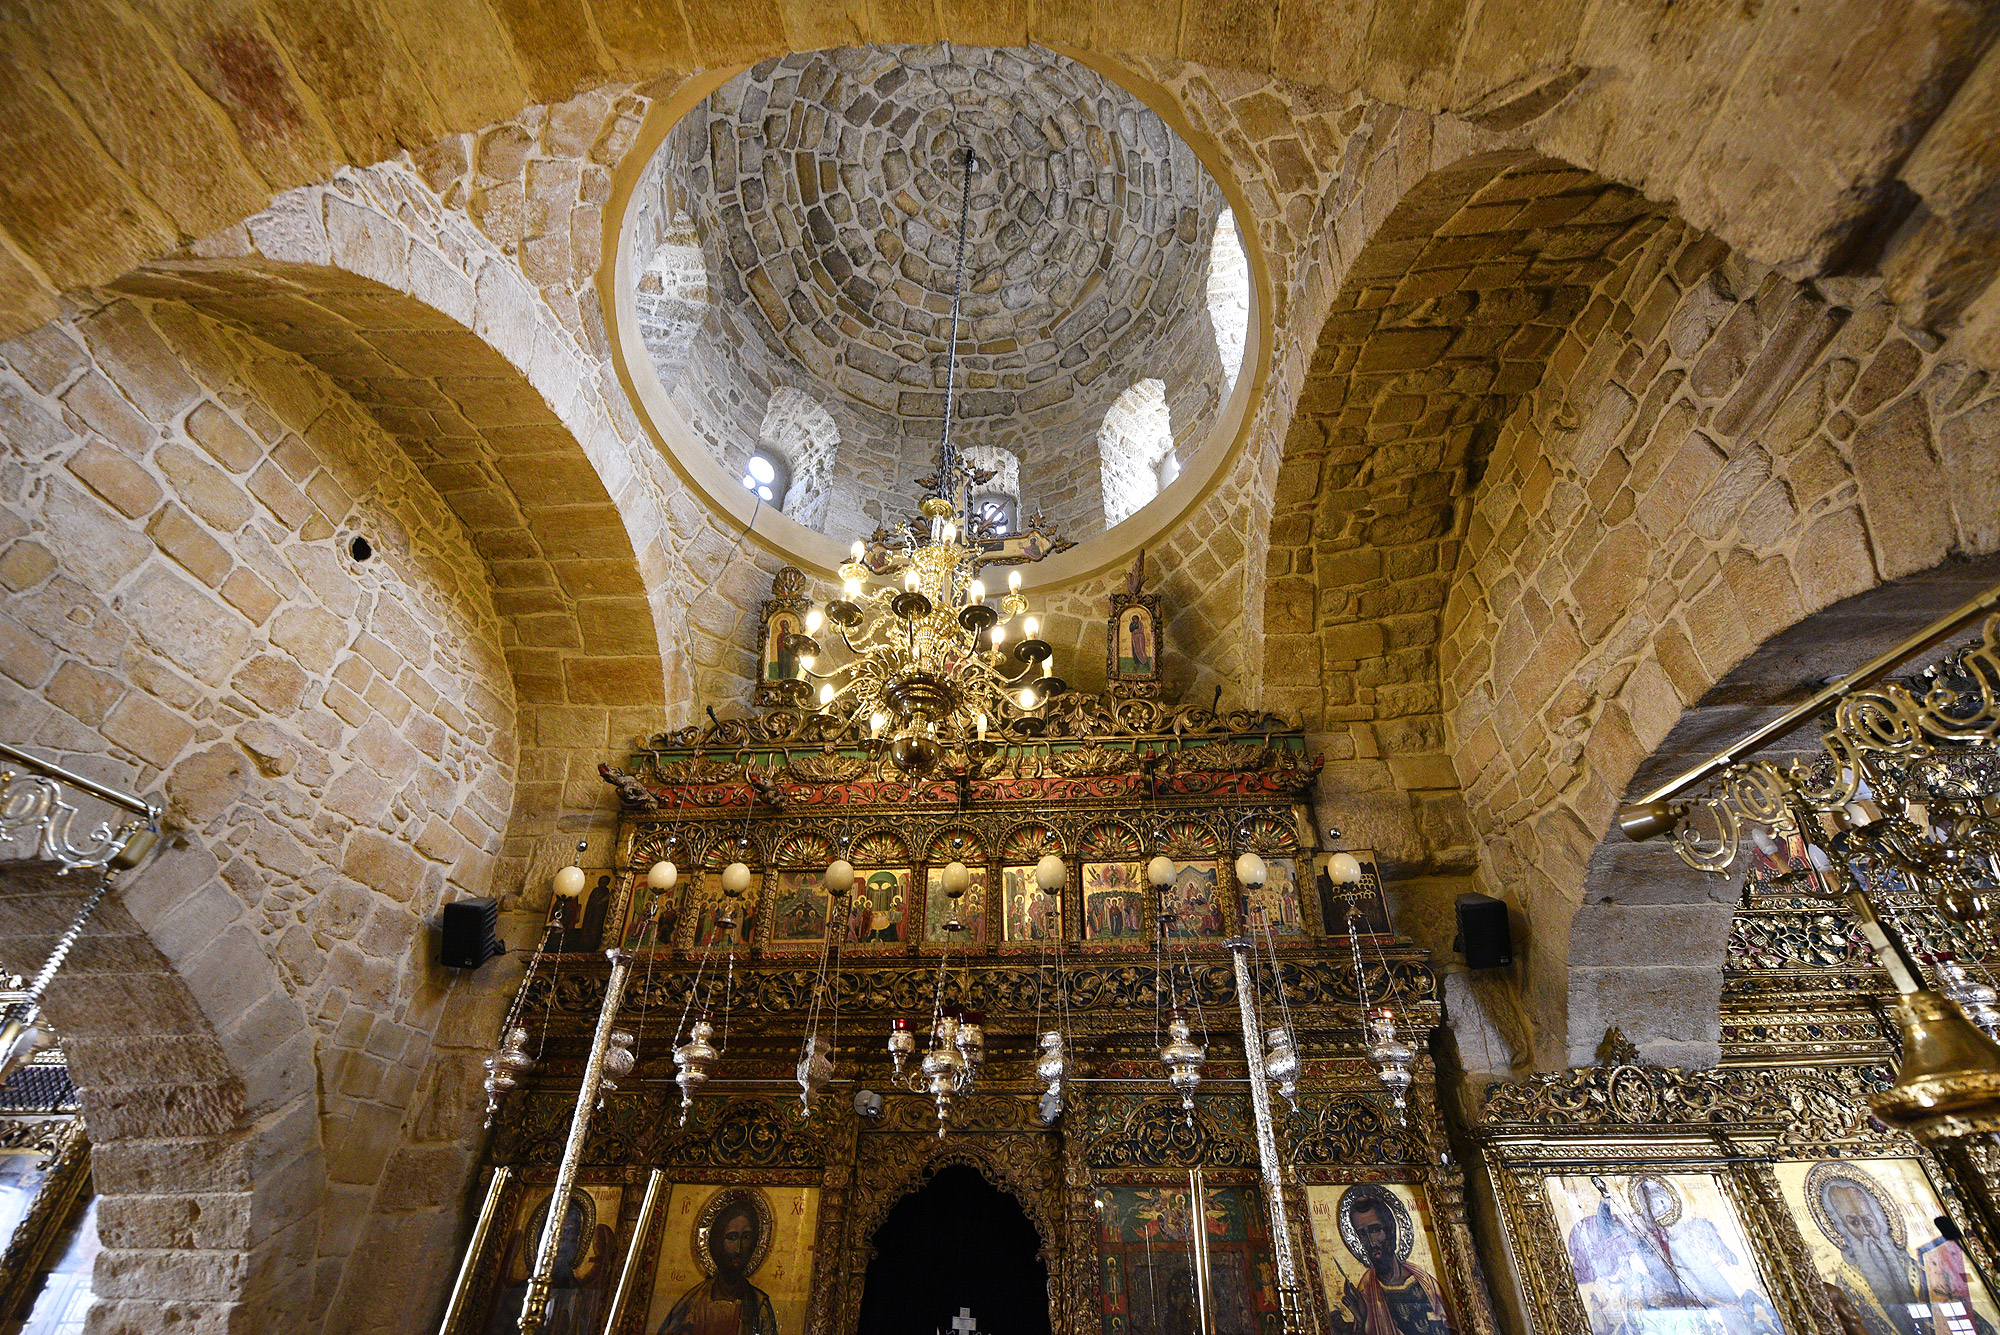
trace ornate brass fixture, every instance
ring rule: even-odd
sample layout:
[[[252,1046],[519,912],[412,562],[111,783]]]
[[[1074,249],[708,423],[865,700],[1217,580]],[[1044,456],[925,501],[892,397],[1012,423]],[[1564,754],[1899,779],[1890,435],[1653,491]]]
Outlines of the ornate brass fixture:
[[[2000,1046],[1973,1021],[1961,1000],[1992,1022],[1990,991],[1951,960],[1935,965],[1943,991],[1931,986],[1872,882],[1901,883],[1926,895],[1947,918],[1975,926],[1990,939],[1996,926],[1994,886],[2000,875],[2000,770],[1993,762],[2000,726],[2000,590],[1995,588],[1619,812],[1620,827],[1634,840],[1670,833],[1677,856],[1691,867],[1721,874],[1734,864],[1746,838],[1765,855],[1779,858],[1793,836],[1803,843],[1808,866],[1790,882],[1798,894],[1846,901],[1898,991],[1893,1013],[1905,1056],[1895,1084],[1873,1100],[1878,1116],[1926,1138],[1950,1139],[2000,1127]],[[1980,640],[1910,682],[1884,680],[1890,671],[1981,617],[1986,618]],[[1825,710],[1818,753],[1786,764],[1749,757]]]
[[[895,550],[856,542],[849,561],[841,565],[842,597],[805,613],[806,634],[786,639],[806,679],[797,684],[802,695],[816,679],[818,711],[884,742],[892,762],[907,774],[927,773],[947,751],[963,757],[991,753],[988,729],[1007,714],[1031,714],[1068,687],[1053,671],[1052,651],[1033,616],[1022,619],[1023,640],[1007,651],[1008,626],[1026,612],[1018,571],[1010,572],[1008,590],[995,610],[978,575],[984,556],[971,506],[971,487],[988,476],[962,464],[951,436],[959,321],[972,177],[980,163],[968,147],[964,167],[944,420],[932,495],[921,501],[920,540]],[[830,627],[850,657],[821,671],[822,633]],[[902,569],[901,587],[869,585],[891,565]]]

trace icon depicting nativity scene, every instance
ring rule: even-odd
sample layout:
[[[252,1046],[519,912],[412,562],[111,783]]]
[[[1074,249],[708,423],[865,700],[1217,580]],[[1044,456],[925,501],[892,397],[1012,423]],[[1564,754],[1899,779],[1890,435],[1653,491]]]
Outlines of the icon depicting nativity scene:
[[[1979,4],[1303,3],[1131,6],[368,3],[102,4],[9,14],[0,214],[0,1335],[2000,1335],[2000,241],[2000,24]]]

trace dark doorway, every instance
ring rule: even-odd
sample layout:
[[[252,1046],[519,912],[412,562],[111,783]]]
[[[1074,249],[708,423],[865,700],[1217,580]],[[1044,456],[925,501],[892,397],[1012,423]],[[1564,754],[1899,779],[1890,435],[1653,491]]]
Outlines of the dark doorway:
[[[874,1236],[875,1255],[866,1272],[857,1335],[952,1335],[951,1321],[962,1308],[969,1309],[980,1335],[1050,1335],[1047,1268],[1037,1255],[1041,1240],[1017,1200],[992,1186],[974,1169],[954,1164],[940,1169],[924,1185],[894,1206]]]

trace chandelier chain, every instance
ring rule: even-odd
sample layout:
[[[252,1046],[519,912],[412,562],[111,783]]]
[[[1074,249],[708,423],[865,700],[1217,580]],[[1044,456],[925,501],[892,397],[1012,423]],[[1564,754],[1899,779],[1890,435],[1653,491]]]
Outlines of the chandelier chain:
[[[978,165],[976,154],[969,144],[965,147],[965,157],[951,309],[950,339],[947,351],[947,379],[945,407],[936,484],[938,496],[957,505],[957,451],[951,435],[955,400],[957,356],[966,247],[969,228],[970,189],[973,175]]]

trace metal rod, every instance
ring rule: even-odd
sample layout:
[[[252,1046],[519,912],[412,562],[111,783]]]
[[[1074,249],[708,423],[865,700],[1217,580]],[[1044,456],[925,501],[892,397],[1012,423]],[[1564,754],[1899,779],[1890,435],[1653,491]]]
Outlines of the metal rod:
[[[1822,688],[1802,703],[1723,748],[1704,761],[1620,808],[1621,825],[1627,813],[1671,798],[1720,773],[1786,735],[1836,701],[1881,679],[1902,663],[1950,638],[1969,624],[2000,609],[2000,584],[1917,632],[1837,682]]]
[[[1210,1266],[1206,1232],[1206,1210],[1205,1187],[1201,1166],[1197,1165],[1189,1170],[1190,1194],[1190,1230],[1194,1253],[1197,1308],[1201,1335],[1209,1335],[1213,1328]]]
[[[513,1173],[512,1166],[499,1166],[489,1181],[482,1205],[453,1287],[447,1309],[439,1328],[439,1335],[451,1335],[462,1316],[469,1298],[472,1274],[486,1245],[504,1190]]]
[[[631,954],[621,948],[605,952],[613,965],[571,1121],[569,1132],[550,1198],[550,1202],[519,1321],[519,1335],[537,1335],[544,1324],[556,1259],[569,1199],[603,1080],[604,1061],[631,967]]]
[[[1251,939],[1237,936],[1225,942],[1231,953],[1247,1065],[1257,1145],[1270,1214],[1282,1318],[1285,1330],[1294,1335],[1309,1329],[1300,1308],[1301,1294],[1284,1189],[1284,1183],[1271,1109],[1268,1084],[1263,1075],[1262,1030],[1250,968]]]
[[[81,790],[134,813],[146,816],[150,820],[157,820],[162,809],[158,804],[126,793],[77,774],[57,764],[40,758],[5,743],[0,743],[0,757],[26,766],[63,783]]]
[[[617,1329],[626,1303],[637,1278],[648,1230],[665,1178],[664,1171],[656,1168],[651,1172],[625,1260],[613,1295],[604,1329],[605,1335],[612,1335]]]

